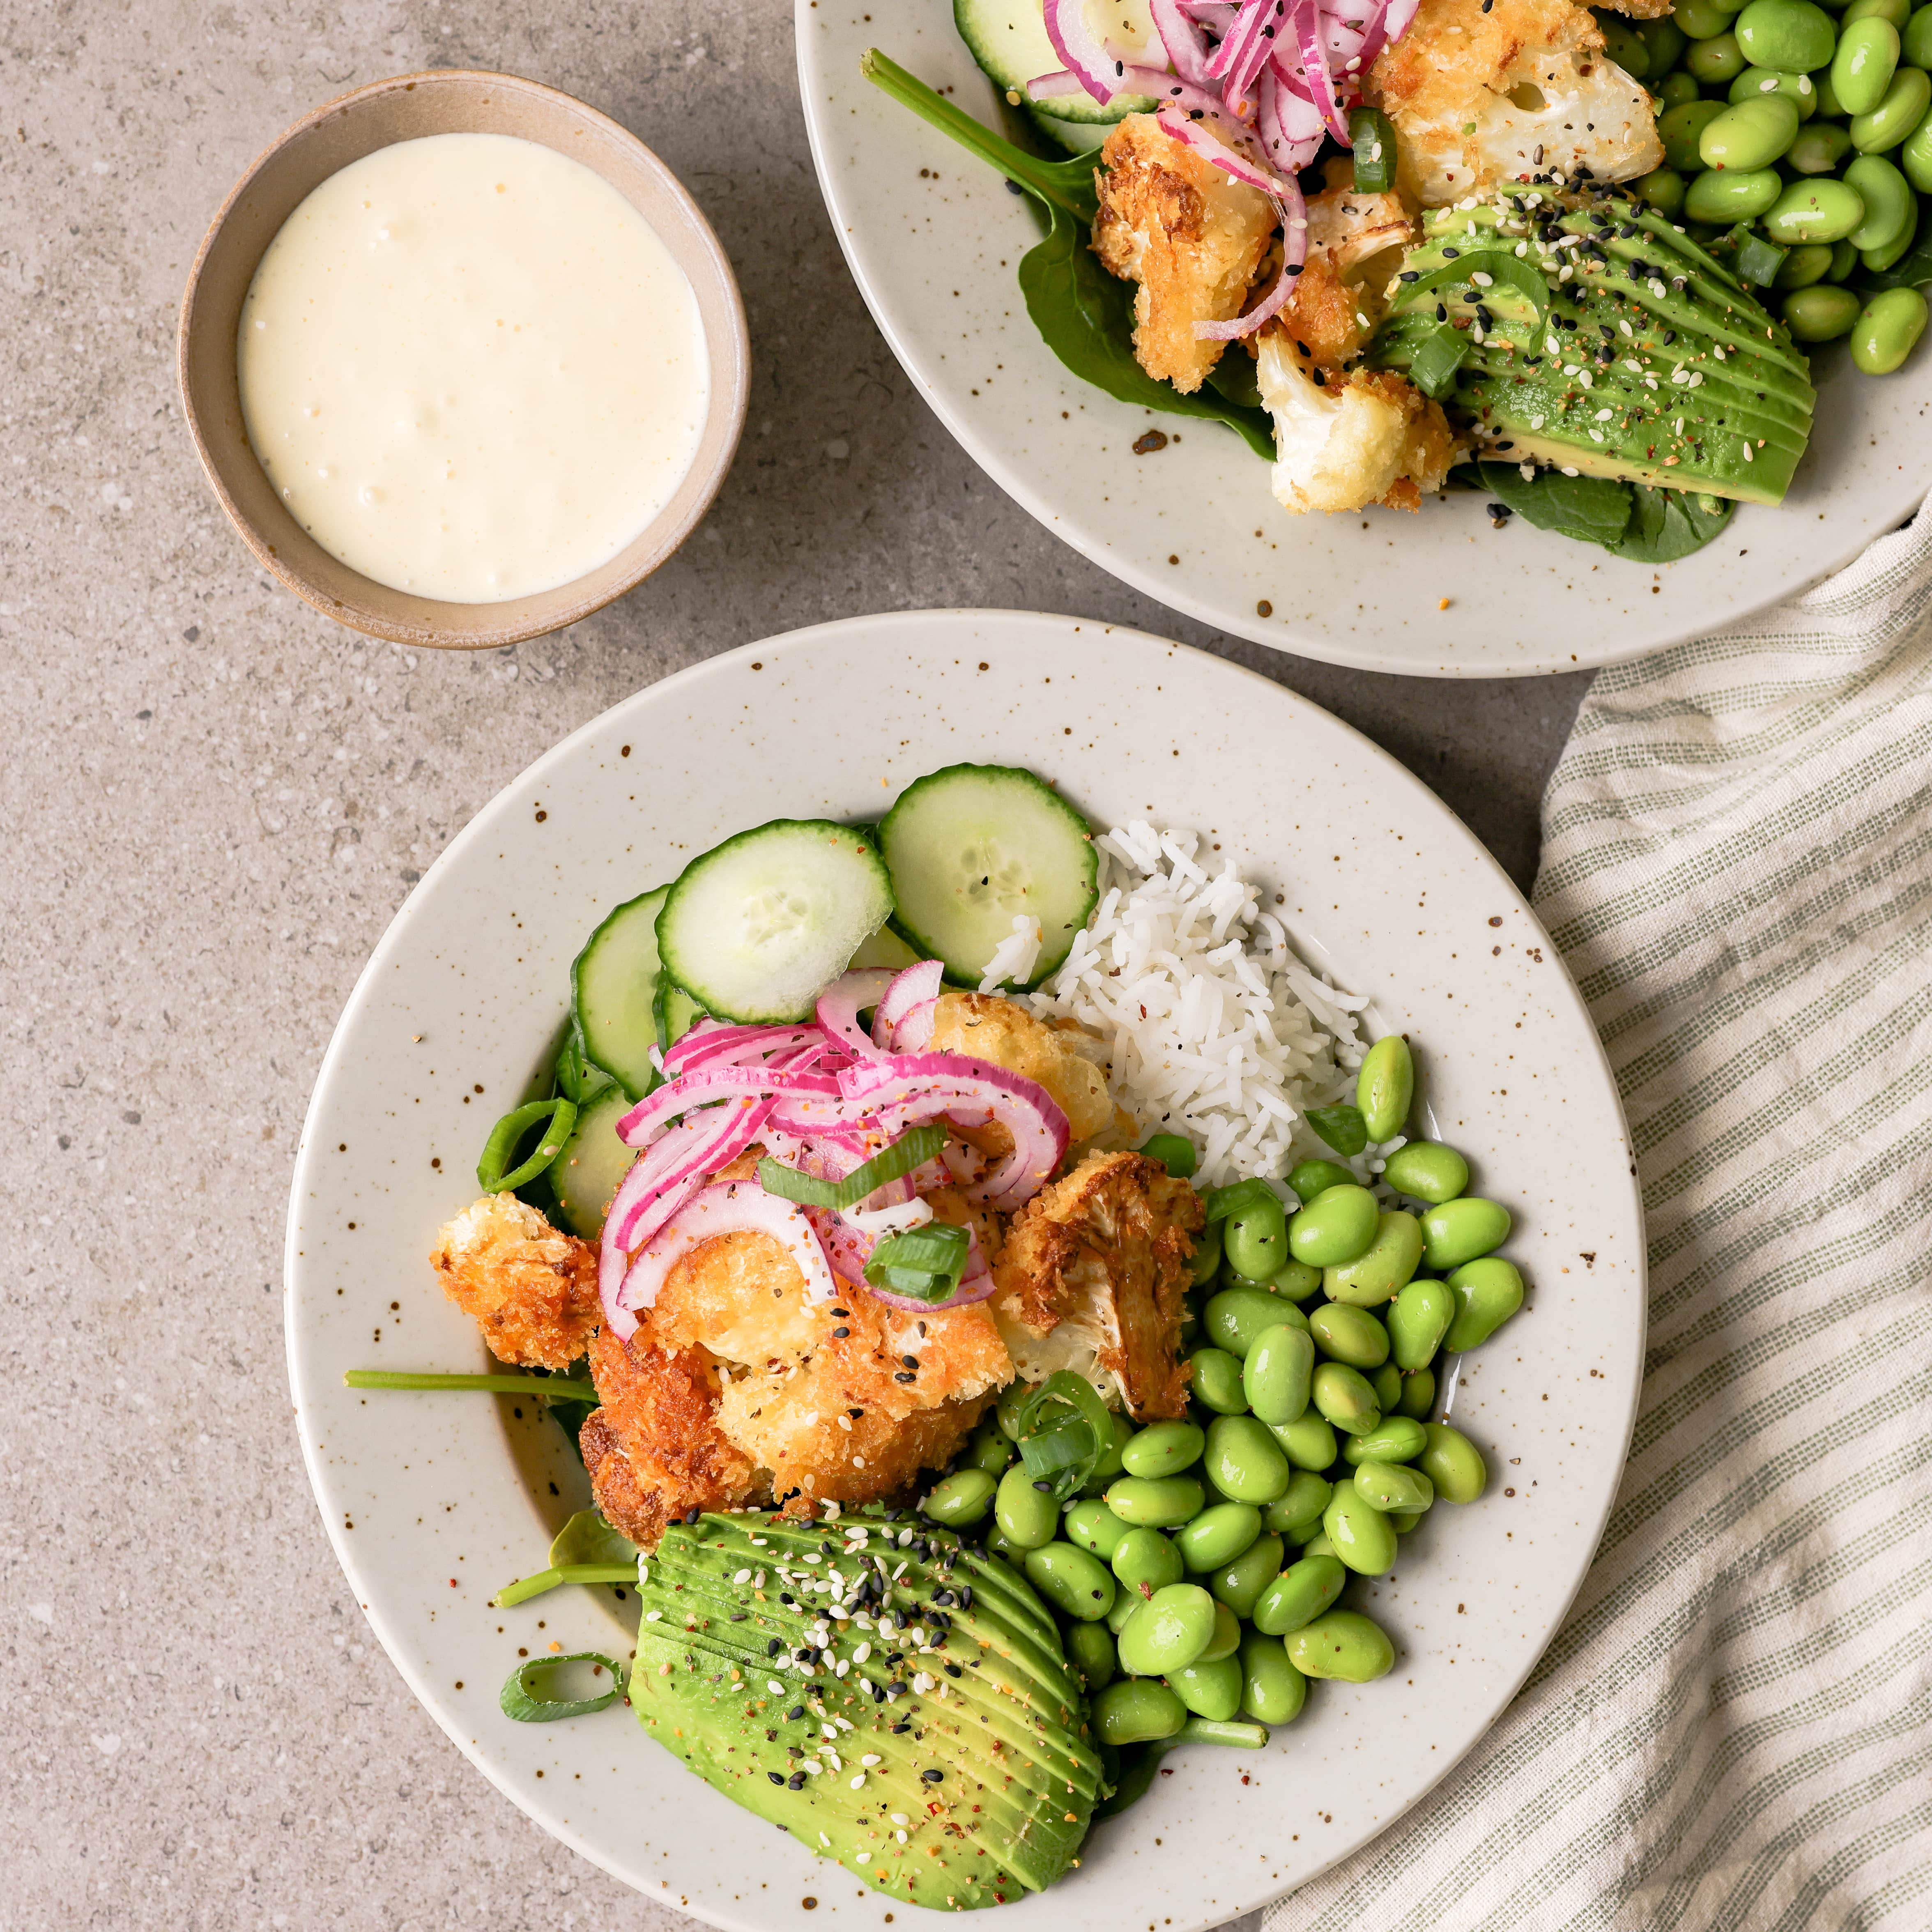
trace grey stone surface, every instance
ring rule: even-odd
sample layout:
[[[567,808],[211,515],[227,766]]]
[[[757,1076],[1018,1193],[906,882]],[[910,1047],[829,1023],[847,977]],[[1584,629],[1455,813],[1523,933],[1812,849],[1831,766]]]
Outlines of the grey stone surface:
[[[688,1922],[622,1889],[540,1833],[471,1771],[409,1698],[342,1586],[302,1477],[284,1382],[278,1287],[287,1168],[314,1068],[357,970],[412,880],[468,816],[526,762],[620,697],[681,665],[767,632],[866,610],[958,603],[1054,608],[1146,626],[1232,655],[1330,706],[1398,754],[1458,808],[1520,880],[1533,866],[1536,798],[1582,690],[1580,678],[1511,686],[1401,682],[1233,646],[1114,584],[1038,528],[980,475],[915,399],[853,290],[822,213],[799,116],[783,0],[718,8],[664,0],[262,4],[0,3],[0,406],[7,488],[0,517],[0,1010],[6,1148],[0,1542],[0,1808],[9,1850],[0,1922],[10,1926],[669,1927]],[[696,540],[640,592],[568,634],[485,656],[411,654],[338,630],[261,578],[205,488],[182,427],[172,372],[176,302],[204,223],[236,174],[286,122],[351,84],[431,64],[505,68],[569,88],[638,131],[692,186],[740,269],[758,365],[748,436],[725,493]]]

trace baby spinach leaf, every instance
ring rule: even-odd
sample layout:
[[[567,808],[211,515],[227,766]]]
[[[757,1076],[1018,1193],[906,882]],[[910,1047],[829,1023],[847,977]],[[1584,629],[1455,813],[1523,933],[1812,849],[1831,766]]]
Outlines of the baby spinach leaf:
[[[1736,508],[1734,500],[1702,493],[1632,484],[1633,514],[1624,538],[1612,548],[1618,556],[1640,564],[1671,562],[1694,552],[1722,532]]]
[[[1908,286],[1922,288],[1932,284],[1932,229],[1922,231],[1913,244],[1892,267],[1883,270],[1864,270],[1854,278],[1853,286],[1860,292],[1868,296],[1894,288]]]
[[[1702,493],[1658,488],[1607,478],[1565,476],[1558,470],[1543,470],[1526,481],[1516,466],[1486,461],[1478,465],[1485,488],[1534,526],[1580,541],[1596,543],[1625,561],[1654,564],[1676,560],[1700,548],[1723,531],[1736,508],[1732,501]]]
[[[563,1568],[581,1565],[628,1564],[634,1572],[639,1552],[637,1546],[610,1526],[594,1508],[578,1511],[568,1520],[552,1543],[548,1560],[552,1567]]]

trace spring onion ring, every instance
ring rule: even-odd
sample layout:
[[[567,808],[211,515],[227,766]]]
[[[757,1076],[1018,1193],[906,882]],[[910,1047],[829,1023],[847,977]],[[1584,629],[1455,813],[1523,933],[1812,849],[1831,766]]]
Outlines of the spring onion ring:
[[[588,1714],[604,1709],[622,1694],[624,1679],[621,1668],[614,1660],[599,1653],[588,1652],[567,1655],[531,1658],[519,1664],[506,1680],[500,1694],[500,1706],[506,1715],[519,1722],[545,1721]],[[614,1688],[592,1698],[571,1700],[554,1699],[542,1694],[542,1681],[560,1666],[585,1662],[610,1671]]]
[[[527,1103],[505,1114],[492,1130],[477,1166],[477,1180],[486,1192],[493,1194],[524,1186],[544,1171],[556,1157],[575,1126],[578,1109],[574,1100],[561,1095],[551,1099]],[[521,1164],[506,1171],[506,1166],[526,1134],[539,1121],[548,1123],[536,1150]]]

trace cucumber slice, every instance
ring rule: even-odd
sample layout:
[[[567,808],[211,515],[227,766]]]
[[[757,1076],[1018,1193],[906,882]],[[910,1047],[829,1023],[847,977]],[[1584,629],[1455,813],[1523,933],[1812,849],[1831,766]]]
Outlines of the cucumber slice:
[[[920,962],[920,957],[904,940],[888,926],[882,928],[862,943],[848,963],[848,970],[881,968],[897,971]]]
[[[999,88],[1026,104],[1028,82],[1064,67],[1046,33],[1040,0],[954,0],[955,26],[979,64]],[[1088,25],[1103,43],[1112,42],[1132,52],[1137,63],[1164,69],[1168,62],[1145,0],[1085,0]],[[1153,111],[1157,103],[1150,97],[1121,96],[1105,106],[1084,94],[1054,98],[1050,105],[1056,118],[1097,124],[1117,122],[1132,112]]]
[[[660,1050],[666,1051],[706,1014],[702,1006],[682,988],[667,980],[661,980],[655,1004],[656,1025]]]
[[[607,1208],[636,1154],[616,1137],[616,1126],[634,1104],[619,1086],[608,1084],[580,1109],[574,1130],[544,1174],[567,1230],[586,1240],[596,1240],[601,1232]]]
[[[1014,916],[1030,913],[1042,922],[1042,947],[1030,988],[1058,969],[1096,902],[1097,866],[1091,830],[1078,813],[1034,773],[1021,769],[961,764],[920,778],[902,794],[880,825],[878,835],[897,904],[896,925],[923,956],[941,959],[949,981],[976,986],[994,950],[1011,935]]]
[[[785,1022],[809,1018],[818,994],[842,972],[859,944],[884,924],[893,910],[890,878],[878,851],[865,832],[829,821],[780,820],[738,835],[694,860],[673,885],[657,921],[663,971],[715,1017],[746,1023]]]
[[[634,1102],[657,1084],[659,1076],[650,1054],[658,1039],[653,1010],[661,966],[656,926],[670,889],[661,886],[620,905],[605,916],[572,964],[572,980],[574,1014],[584,1058],[613,1076]]]

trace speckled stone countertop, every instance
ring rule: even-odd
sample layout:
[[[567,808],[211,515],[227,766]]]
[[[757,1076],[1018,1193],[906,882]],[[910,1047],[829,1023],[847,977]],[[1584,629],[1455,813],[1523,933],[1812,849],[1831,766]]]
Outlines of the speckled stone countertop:
[[[0,3],[0,326],[6,490],[0,512],[0,814],[8,856],[0,875],[0,1095],[12,1181],[5,1207],[0,1540],[0,1810],[10,1850],[0,1918],[8,1927],[669,1928],[691,1922],[628,1892],[540,1832],[471,1771],[406,1693],[341,1583],[302,1475],[283,1375],[278,1264],[290,1156],[318,1059],[359,966],[430,859],[509,776],[613,700],[679,667],[766,633],[863,610],[950,604],[1041,607],[1124,622],[1228,652],[1324,704],[1388,747],[1448,799],[1525,884],[1534,862],[1536,799],[1582,692],[1582,677],[1504,685],[1400,682],[1234,646],[1122,588],[1057,542],[984,479],[927,414],[866,317],[824,217],[800,121],[787,4],[358,0],[326,6]],[[329,96],[386,74],[439,64],[508,69],[568,89],[634,129],[691,186],[737,266],[753,331],[755,385],[738,464],[705,526],[642,590],[572,631],[499,654],[410,653],[338,630],[262,578],[204,485],[182,427],[172,372],[176,304],[203,226],[236,175],[282,126]]]

